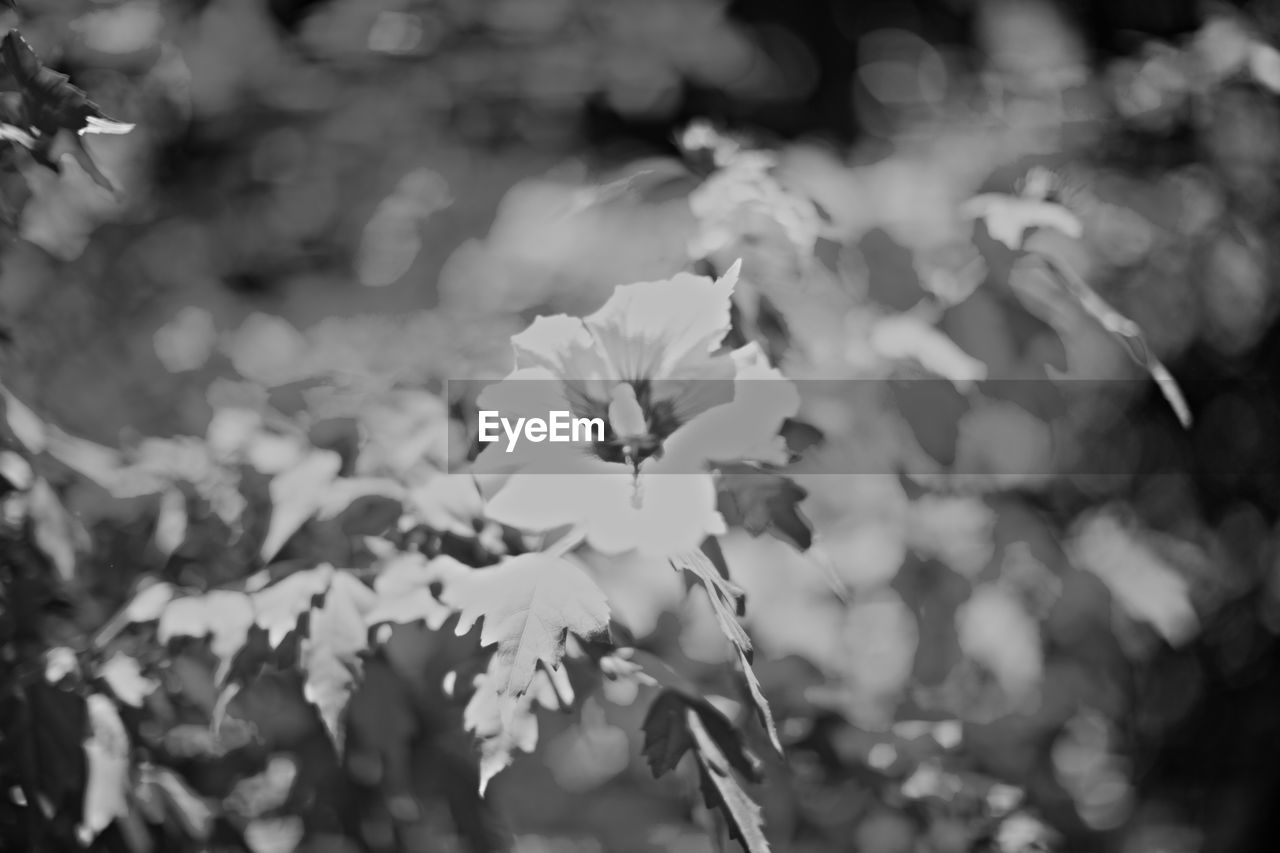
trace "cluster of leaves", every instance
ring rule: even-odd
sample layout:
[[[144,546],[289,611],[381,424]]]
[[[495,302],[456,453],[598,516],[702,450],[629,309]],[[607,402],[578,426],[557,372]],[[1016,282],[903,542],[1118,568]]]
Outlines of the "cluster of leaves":
[[[1204,612],[1233,594],[1205,568],[1227,534],[1204,529],[1195,547],[1153,531],[1064,478],[1051,438],[1054,414],[1083,394],[1041,382],[1059,340],[1073,369],[1096,350],[1121,354],[1104,368],[1145,370],[1184,426],[1192,409],[1146,332],[1071,270],[1071,247],[1095,237],[1079,188],[1052,173],[1033,172],[1018,195],[983,193],[948,218],[980,220],[972,240],[992,274],[985,288],[964,262],[936,261],[932,276],[895,266],[893,295],[883,285],[885,257],[902,254],[885,233],[852,247],[845,213],[791,172],[781,156],[698,124],[683,134],[691,192],[682,265],[736,279],[727,345],[760,372],[777,365],[806,392],[780,430],[793,458],[714,460],[714,512],[726,525],[695,548],[670,549],[657,523],[616,553],[587,531],[518,524],[462,466],[470,454],[470,398],[444,399],[434,381],[454,373],[469,343],[447,312],[396,323],[335,323],[306,336],[257,316],[226,347],[240,380],[210,389],[213,417],[204,435],[138,441],[115,450],[48,427],[6,391],[4,607],[3,813],[3,840],[34,849],[92,844],[135,851],[245,846],[256,851],[344,837],[378,851],[453,835],[477,851],[505,847],[486,794],[493,780],[538,746],[551,710],[574,711],[580,744],[610,744],[600,708],[640,707],[640,749],[654,776],[680,775],[702,799],[713,831],[751,851],[858,844],[859,849],[1042,850],[1057,830],[1077,838],[1122,822],[1133,801],[1124,676],[1160,648],[1194,637]],[[9,141],[48,161],[59,134],[120,129],[11,35],[3,56],[20,89],[5,115]],[[687,275],[662,283],[683,295],[656,304],[638,341],[671,344],[710,280]],[[647,424],[635,391],[602,400],[629,464]],[[92,612],[95,579],[122,564],[142,578],[110,614]],[[644,175],[574,198],[574,217],[649,188]],[[517,359],[550,360],[531,337],[516,336]],[[1003,348],[1005,325],[1018,322],[1032,342]],[[660,622],[674,610],[684,623],[674,643]],[[1265,81],[1267,54],[1254,50],[1249,69]],[[1088,440],[1090,423],[1068,422],[1068,439]]]

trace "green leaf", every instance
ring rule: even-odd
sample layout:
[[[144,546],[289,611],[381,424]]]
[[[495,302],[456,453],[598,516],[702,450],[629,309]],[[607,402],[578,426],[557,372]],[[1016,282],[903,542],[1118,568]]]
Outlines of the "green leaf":
[[[304,695],[318,710],[325,727],[341,755],[344,743],[344,711],[361,671],[361,655],[369,645],[365,618],[376,598],[374,592],[349,573],[335,572],[321,604],[310,611],[308,635],[301,643],[300,666],[305,675]]]
[[[570,633],[587,640],[606,636],[610,611],[605,595],[581,568],[563,558],[534,553],[506,559],[496,567],[471,571],[458,562],[443,581],[442,601],[459,612],[458,636],[465,634],[479,621],[483,621],[481,640],[483,646],[498,644],[491,670],[492,686],[498,693],[519,696],[528,690],[540,663],[550,671],[558,666],[564,654],[565,641]]]

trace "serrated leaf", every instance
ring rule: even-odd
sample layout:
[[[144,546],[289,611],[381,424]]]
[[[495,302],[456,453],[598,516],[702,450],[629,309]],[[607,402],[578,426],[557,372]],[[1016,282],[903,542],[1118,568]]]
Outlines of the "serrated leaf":
[[[482,621],[481,642],[484,646],[498,644],[491,673],[497,693],[519,696],[528,690],[540,663],[548,670],[556,669],[563,657],[567,636],[571,633],[584,639],[597,638],[607,633],[610,610],[603,592],[581,568],[563,558],[533,553],[506,559],[496,567],[453,574],[444,584],[440,599],[459,612],[458,635],[466,634],[478,621]]]
[[[139,594],[125,612],[129,613],[138,603],[138,618],[129,621],[147,621],[158,617],[157,638],[163,644],[179,637],[209,638],[211,650],[220,661],[215,681],[221,685],[230,673],[232,663],[249,639],[250,630],[255,626],[265,632],[269,647],[276,648],[297,627],[300,617],[311,609],[313,600],[328,590],[336,573],[332,566],[324,564],[313,568],[295,572],[269,586],[250,593],[233,590],[212,590],[206,593],[163,600],[165,595],[172,596],[172,587],[156,585]]]
[[[87,778],[84,793],[83,816],[79,833],[82,843],[88,844],[116,819],[129,815],[128,794],[130,779],[130,745],[128,736],[114,704],[100,693],[88,696],[87,704],[90,734],[83,747],[86,756]]]
[[[327,491],[341,470],[341,457],[336,452],[315,450],[294,467],[274,477],[268,486],[272,505],[270,524],[260,552],[261,558],[268,563],[294,534],[325,504]]]
[[[773,714],[752,666],[752,645],[749,637],[736,618],[736,604],[742,593],[717,568],[706,554],[700,551],[680,556],[672,560],[673,568],[688,571],[699,579],[708,596],[721,629],[725,636],[731,643],[738,657],[740,667],[758,716],[772,745],[779,753],[783,751]]]
[[[335,574],[334,568],[326,563],[314,568],[292,573],[275,583],[252,594],[251,605],[255,624],[266,632],[269,645],[275,649],[296,626],[301,615],[311,609],[313,600],[328,591]]]
[[[746,746],[740,733],[724,715],[708,701],[681,690],[668,688],[662,691],[651,703],[642,725],[644,737],[642,751],[655,777],[659,777],[674,769],[682,758],[697,745],[688,723],[688,711],[693,710],[700,718],[706,730],[718,744],[732,766],[750,780],[759,781],[761,777],[759,761]]]
[[[701,789],[708,806],[719,810],[726,823],[730,837],[738,840],[748,853],[768,853],[771,849],[763,830],[763,816],[760,808],[747,794],[730,770],[730,762],[703,723],[697,711],[690,709],[686,713],[687,723],[696,745],[701,777]]]
[[[756,537],[767,532],[803,551],[812,545],[812,527],[799,508],[799,504],[805,499],[807,492],[784,474],[745,463],[719,465],[717,482],[718,492],[718,508],[728,525],[741,527]]]
[[[340,756],[344,745],[343,714],[361,670],[361,653],[367,648],[368,638],[365,617],[375,602],[375,593],[349,573],[336,571],[332,577],[322,605],[311,610],[308,636],[301,642],[300,665],[305,675],[304,695],[318,710],[322,720]]]
[[[507,673],[494,656],[486,671],[477,675],[474,681],[475,690],[464,710],[464,728],[478,738],[480,751],[480,774],[479,793],[483,796],[491,779],[512,763],[515,751],[531,753],[537,745],[538,725],[534,710],[535,704],[552,710],[560,707],[561,695],[569,687],[563,669],[536,672],[527,692],[518,696],[510,692],[499,692]],[[553,681],[558,678],[562,683],[560,690]]]

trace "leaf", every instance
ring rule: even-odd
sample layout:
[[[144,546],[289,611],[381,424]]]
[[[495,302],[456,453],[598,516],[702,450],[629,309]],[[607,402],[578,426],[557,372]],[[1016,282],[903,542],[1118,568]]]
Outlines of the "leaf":
[[[104,114],[98,105],[89,100],[85,92],[71,84],[68,77],[43,66],[30,46],[16,30],[11,30],[0,42],[0,55],[6,68],[18,83],[28,123],[43,134],[53,134],[62,128],[77,133],[127,133],[134,125],[115,121]]]
[[[903,313],[879,319],[871,330],[870,343],[873,350],[883,358],[893,360],[912,360],[930,372],[947,379],[961,392],[968,390],[973,384],[987,378],[987,367],[985,363],[971,356],[938,329],[914,313]]]
[[[386,623],[405,624],[423,621],[430,630],[439,630],[452,614],[452,610],[438,599],[430,586],[440,577],[425,556],[417,552],[397,555],[387,561],[373,584],[377,600],[366,616],[366,623],[371,627]]]
[[[436,474],[409,493],[409,506],[419,521],[433,530],[442,533],[451,533],[464,537],[474,536],[475,530],[474,521],[484,517],[484,504],[475,480],[470,474]]]
[[[341,466],[341,457],[336,452],[315,450],[294,467],[274,477],[268,486],[272,505],[270,524],[260,552],[261,558],[268,563],[287,542],[325,503],[327,491],[337,476]]]
[[[751,664],[752,645],[749,637],[737,620],[735,613],[736,605],[741,593],[713,563],[705,553],[700,551],[679,556],[671,561],[674,569],[688,571],[700,580],[708,596],[721,629],[734,648],[755,709],[773,747],[781,754],[783,750],[775,721],[769,704]]]
[[[335,574],[334,568],[328,564],[322,564],[313,568],[292,573],[273,584],[252,594],[250,601],[255,624],[266,632],[269,645],[273,648],[278,647],[288,634],[297,628],[300,616],[311,609],[314,599],[324,594],[330,587]]]
[[[332,483],[316,516],[323,521],[332,520],[342,532],[348,535],[375,535],[383,532],[394,525],[401,517],[406,499],[405,490],[395,481],[383,478],[340,478]]]
[[[124,612],[129,622],[143,622],[158,618],[157,639],[163,644],[179,637],[211,638],[211,650],[220,662],[214,681],[221,685],[231,673],[231,665],[248,640],[251,629],[256,626],[265,632],[268,645],[274,649],[297,627],[301,615],[311,609],[313,600],[330,589],[335,572],[332,566],[324,564],[313,568],[295,572],[269,586],[251,593],[233,590],[215,589],[203,594],[173,598],[173,589],[166,584],[156,584],[139,593]]]
[[[1097,511],[1079,522],[1067,545],[1073,563],[1101,579],[1111,592],[1114,605],[1134,620],[1148,624],[1174,648],[1184,647],[1201,630],[1201,618],[1197,612],[1193,595],[1194,585],[1179,568],[1155,547],[1157,541],[1151,533],[1130,525],[1112,513]]]
[[[63,581],[70,581],[74,578],[77,550],[88,545],[86,531],[66,510],[47,481],[41,478],[36,480],[27,495],[29,514],[33,528],[33,537],[36,545],[50,560]]]
[[[477,675],[474,680],[475,691],[464,710],[464,728],[476,736],[480,747],[480,772],[479,793],[483,796],[491,779],[511,764],[516,751],[530,753],[537,746],[538,728],[534,704],[553,710],[560,707],[561,694],[573,696],[563,669],[536,672],[527,692],[518,695],[500,690],[506,676],[503,666],[495,655],[486,671]],[[562,682],[558,689],[555,680]]]
[[[84,792],[83,817],[79,832],[81,842],[87,845],[118,817],[125,817],[129,814],[128,793],[130,782],[130,745],[128,736],[114,704],[100,693],[88,696],[87,705],[91,734],[84,744],[87,766],[87,779]]]
[[[153,621],[160,619],[164,609],[174,597],[175,591],[173,586],[165,582],[154,582],[140,588],[136,593],[124,610],[128,621],[138,623]]]
[[[956,636],[959,647],[967,657],[981,664],[992,673],[1007,697],[1013,702],[1020,702],[1032,694],[1043,680],[1044,664],[1040,626],[1018,597],[1002,585],[988,583],[976,585],[969,599],[957,608],[955,615]]]
[[[763,816],[760,808],[746,793],[730,771],[729,762],[705,727],[696,711],[688,710],[687,715],[688,724],[698,748],[697,754],[700,765],[703,795],[708,805],[719,810],[726,822],[730,837],[738,840],[748,853],[768,853],[770,847],[763,830]]]
[[[984,221],[990,236],[1014,251],[1022,250],[1028,230],[1039,228],[1053,228],[1074,239],[1079,239],[1083,234],[1083,225],[1073,212],[1062,205],[1040,199],[990,193],[979,195],[964,203],[960,209],[961,216]]]
[[[479,621],[483,620],[481,643],[485,646],[497,643],[491,674],[495,691],[520,696],[528,690],[540,663],[550,671],[556,668],[563,657],[567,636],[571,633],[583,639],[597,639],[607,634],[610,610],[603,592],[581,568],[563,558],[534,553],[510,558],[492,568],[454,573],[445,583],[440,599],[460,613],[456,634],[464,635]]]
[[[799,509],[799,504],[806,498],[806,491],[783,474],[746,463],[734,463],[718,466],[718,508],[728,525],[741,527],[756,537],[767,531],[804,552],[812,545],[813,528]]]
[[[0,451],[0,479],[10,489],[21,492],[29,490],[35,481],[35,473],[30,464],[20,454],[10,451]]]
[[[213,827],[214,815],[209,804],[192,790],[182,778],[168,768],[144,763],[139,769],[139,779],[137,788],[138,800],[150,822],[163,824],[171,815],[181,827],[185,836],[197,840],[207,840]]]
[[[47,445],[45,424],[37,415],[6,388],[0,385],[0,394],[3,398],[5,419],[11,432],[29,452],[38,454],[44,451]]]
[[[692,751],[696,758],[702,793],[709,808],[717,809],[725,820],[731,837],[738,839],[749,853],[759,853],[770,849],[764,835],[760,809],[743,790],[733,774],[735,770],[754,783],[762,780],[759,761],[746,747],[741,735],[717,709],[704,699],[680,690],[666,689],[650,705],[642,726],[644,737],[643,752],[656,778],[674,769],[684,756]]]
[[[724,714],[708,701],[683,690],[666,688],[651,703],[641,727],[644,737],[642,751],[656,779],[673,770],[688,751],[697,747],[696,742],[688,725],[688,711],[693,710],[737,770],[753,782],[762,779],[759,760],[746,746],[741,734]]]
[[[166,486],[166,481],[152,472],[126,465],[119,451],[68,434],[50,425],[48,432],[48,454],[69,468],[92,481],[117,498],[131,498],[162,492]]]
[[[141,708],[145,700],[158,686],[157,681],[144,675],[140,665],[135,658],[121,652],[117,652],[99,667],[97,675],[109,686],[114,696],[120,701],[135,708]]]
[[[215,680],[220,683],[226,678],[235,657],[245,645],[255,618],[252,600],[246,593],[224,590],[214,590],[204,595],[178,598],[166,605],[158,621],[157,640],[165,644],[178,637],[211,638],[211,651],[220,660]]]
[[[60,159],[68,153],[96,183],[114,194],[117,189],[97,166],[85,149],[81,137],[86,134],[125,134],[133,129],[135,125],[117,121],[105,115],[97,104],[89,100],[84,91],[70,84],[68,77],[43,66],[31,47],[16,30],[11,30],[0,42],[0,55],[6,68],[18,84],[20,98],[17,103],[6,103],[5,122],[15,130],[7,135],[21,141],[29,148],[35,160],[56,172],[61,172]],[[28,141],[20,136],[31,131]]]
[[[311,609],[308,636],[301,643],[300,666],[305,675],[304,695],[318,710],[322,720],[340,756],[344,745],[343,714],[361,670],[361,654],[368,646],[368,637],[365,616],[375,600],[374,592],[349,573],[336,571],[333,575],[321,607]]]
[[[186,538],[188,526],[188,518],[186,497],[180,489],[175,487],[166,490],[162,495],[153,541],[158,551],[166,559],[180,547]]]

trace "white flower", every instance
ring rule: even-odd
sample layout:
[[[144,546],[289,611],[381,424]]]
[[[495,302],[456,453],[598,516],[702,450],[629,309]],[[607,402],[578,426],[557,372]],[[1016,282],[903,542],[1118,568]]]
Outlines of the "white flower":
[[[569,411],[576,418],[602,418],[606,425],[605,438],[562,443],[520,443],[509,453],[505,442],[488,445],[477,460],[476,471],[491,489],[486,513],[491,519],[528,531],[549,531],[573,525],[597,551],[616,554],[635,549],[664,556],[696,548],[708,536],[725,532],[725,523],[717,510],[713,463],[740,460],[781,461],[780,426],[798,410],[799,397],[754,344],[726,353],[721,346],[730,324],[730,300],[739,269],[737,264],[719,280],[682,273],[669,280],[621,285],[602,308],[584,319],[562,315],[540,318],[513,339],[515,370],[480,395],[479,406],[509,419]]]

